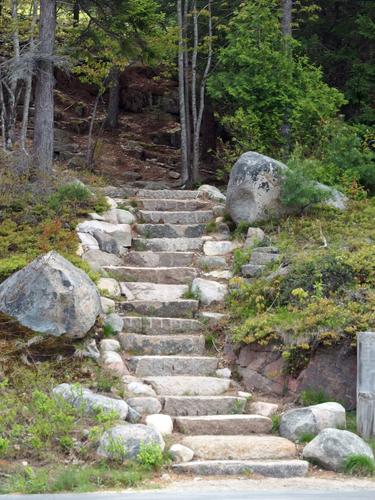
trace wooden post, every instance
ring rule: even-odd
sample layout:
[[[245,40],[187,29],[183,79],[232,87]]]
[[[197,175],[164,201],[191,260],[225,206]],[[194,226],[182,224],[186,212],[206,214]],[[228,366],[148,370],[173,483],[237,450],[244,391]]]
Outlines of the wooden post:
[[[364,438],[369,438],[375,435],[375,332],[362,332],[358,334],[357,341],[358,346],[357,351],[357,432]]]

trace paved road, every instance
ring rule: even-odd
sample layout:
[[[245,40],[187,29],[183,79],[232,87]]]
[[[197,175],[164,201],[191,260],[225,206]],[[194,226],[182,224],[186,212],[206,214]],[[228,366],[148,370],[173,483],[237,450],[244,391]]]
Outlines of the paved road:
[[[199,492],[195,491],[155,491],[136,493],[123,492],[119,493],[68,494],[50,495],[35,495],[29,496],[9,495],[1,496],[0,500],[98,500],[337,500],[375,500],[375,486],[373,490],[341,491],[305,491],[301,490],[297,491],[250,491],[252,490],[238,492],[220,491]]]

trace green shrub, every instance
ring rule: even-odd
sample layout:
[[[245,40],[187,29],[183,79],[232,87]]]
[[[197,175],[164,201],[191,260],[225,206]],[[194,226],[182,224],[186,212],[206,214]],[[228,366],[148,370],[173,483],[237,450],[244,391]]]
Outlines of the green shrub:
[[[275,434],[279,434],[280,425],[281,421],[281,416],[279,415],[274,415],[271,417],[272,423],[272,433]]]
[[[8,439],[4,438],[0,436],[0,456],[2,456],[6,454],[9,448],[9,443]]]
[[[314,439],[315,438],[315,434],[306,432],[307,433],[303,433],[298,436],[298,443],[308,443]]]
[[[325,393],[323,389],[319,389],[319,390],[311,388],[306,388],[308,389],[303,390],[300,395],[300,400],[303,406],[307,406],[319,404],[332,401],[332,398],[331,398]]]
[[[248,248],[244,248],[246,249],[235,249],[233,253],[232,270],[233,274],[236,275],[240,274],[242,266],[246,264],[250,261],[252,253],[252,249]]]
[[[163,453],[161,449],[159,444],[155,443],[151,443],[147,444],[142,442],[137,458],[137,462],[148,469],[152,469],[159,470],[163,465],[164,458]]]
[[[359,476],[373,476],[375,472],[375,461],[369,457],[365,455],[351,455],[346,458],[343,469],[345,473],[352,475]]]
[[[116,331],[114,329],[111,324],[106,323],[103,327],[103,333],[104,337],[109,338],[107,337],[112,337],[116,335]]]
[[[77,182],[74,182],[60,187],[49,199],[49,205],[51,209],[57,212],[61,211],[67,204],[74,207],[87,205],[90,200],[93,196],[89,189],[85,186]]]

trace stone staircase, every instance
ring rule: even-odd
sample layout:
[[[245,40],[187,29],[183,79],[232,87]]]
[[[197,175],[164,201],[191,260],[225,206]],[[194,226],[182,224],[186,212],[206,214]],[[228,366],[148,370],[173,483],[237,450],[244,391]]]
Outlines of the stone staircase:
[[[161,404],[161,413],[171,416],[174,422],[173,441],[194,450],[194,461],[172,465],[175,472],[199,475],[234,475],[252,472],[275,477],[303,476],[307,473],[308,463],[298,459],[296,447],[292,442],[271,434],[272,422],[270,418],[260,415],[246,414],[247,395],[238,391],[238,384],[227,378],[218,377],[216,372],[223,362],[206,351],[204,331],[207,327],[202,315],[215,317],[208,307],[202,310],[198,299],[191,291],[192,282],[196,278],[227,284],[221,272],[215,280],[210,272],[204,273],[196,263],[205,255],[203,250],[206,241],[223,241],[223,248],[233,248],[225,235],[205,236],[205,224],[214,218],[214,202],[197,191],[162,191],[140,190],[136,197],[138,223],[132,249],[122,257],[123,265],[105,267],[111,276],[119,281],[124,300],[117,302],[117,311],[123,319],[124,326],[119,338],[131,375],[128,381],[135,380],[148,385]],[[226,277],[230,277],[228,255],[219,254],[219,259],[227,259]],[[131,400],[134,408],[145,395],[133,396]]]

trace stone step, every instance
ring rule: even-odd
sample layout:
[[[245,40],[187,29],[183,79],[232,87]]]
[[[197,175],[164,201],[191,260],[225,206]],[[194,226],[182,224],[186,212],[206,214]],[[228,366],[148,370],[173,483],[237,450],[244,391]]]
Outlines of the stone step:
[[[124,324],[123,330],[139,334],[156,335],[175,334],[189,334],[200,333],[203,328],[203,324],[198,320],[179,318],[168,318],[129,316],[122,316]]]
[[[193,263],[195,254],[192,252],[172,252],[132,251],[122,257],[125,265],[148,267],[182,267],[191,266]],[[164,227],[161,224],[160,227]]]
[[[191,267],[144,267],[122,266],[107,266],[103,269],[117,280],[124,282],[142,282],[146,279],[155,284],[190,284],[198,275],[198,270]]]
[[[183,237],[190,238],[198,238],[204,235],[206,226],[205,224],[193,224],[189,225],[185,224],[137,224],[136,229],[138,234],[146,238],[179,238]]]
[[[139,210],[139,216],[143,222],[147,223],[156,224],[160,223],[167,224],[180,224],[184,225],[189,224],[203,224],[208,222],[214,218],[214,214],[211,210],[197,211],[179,211],[169,212],[157,211],[153,211]]]
[[[140,199],[139,197],[138,202],[140,206],[142,206],[143,210],[152,211],[191,211],[209,209],[212,203],[199,199],[182,200],[168,199]]]
[[[120,287],[123,295],[124,295],[130,300],[160,301],[166,302],[173,301],[180,299],[189,289],[188,285],[166,284],[157,284],[150,282],[120,282]]]
[[[140,250],[147,250],[159,252],[179,252],[194,251],[201,250],[205,241],[200,238],[155,238],[151,239],[141,238],[135,238],[133,241],[133,248]]]
[[[192,355],[203,355],[205,351],[205,339],[203,335],[188,335],[184,336],[164,335],[157,335],[151,336],[128,333],[121,333],[119,336],[120,342],[123,348],[126,352],[138,355],[164,355],[164,356],[181,354]]]
[[[243,412],[246,404],[246,399],[241,397],[231,396],[168,396],[163,399],[163,413],[173,416],[186,416],[209,415],[238,414]]]
[[[303,477],[307,474],[309,466],[308,462],[301,460],[216,460],[214,461],[194,461],[186,463],[176,464],[172,466],[172,471],[181,474],[188,474],[196,476],[223,476],[256,474],[268,477],[280,478],[299,477]]]
[[[210,460],[270,460],[295,458],[297,454],[296,445],[287,439],[278,436],[248,435],[202,435],[198,436],[186,436],[181,440],[181,444],[193,450],[195,459]]]
[[[181,299],[177,300],[164,302],[156,300],[152,301],[136,300],[131,300],[117,303],[117,309],[119,313],[136,314],[146,316],[173,318],[194,318],[198,310],[199,304],[198,300]]]
[[[155,391],[157,395],[162,396],[214,396],[221,395],[230,389],[230,380],[216,377],[188,376],[157,376],[155,377],[148,377],[143,380],[147,383],[150,384]]]
[[[218,366],[218,359],[213,357],[195,356],[135,356],[128,359],[128,366],[137,377],[159,376],[176,375],[210,375],[214,373]]]
[[[272,419],[258,415],[209,415],[207,416],[197,416],[179,417],[175,418],[175,422],[176,428],[179,432],[190,435],[243,435],[255,433],[264,434],[270,433],[272,429]]]
[[[153,199],[195,199],[199,197],[200,193],[196,190],[152,190],[142,189],[137,192],[137,196],[142,198]]]

